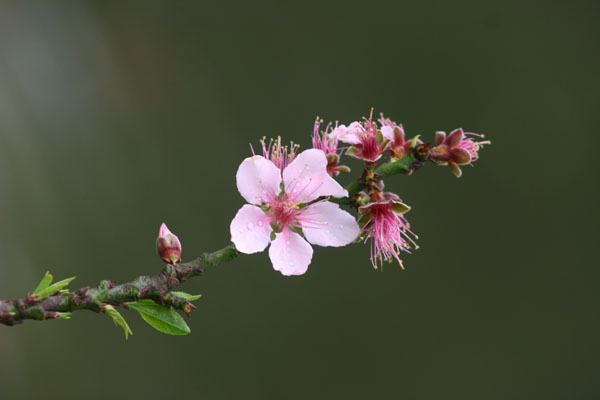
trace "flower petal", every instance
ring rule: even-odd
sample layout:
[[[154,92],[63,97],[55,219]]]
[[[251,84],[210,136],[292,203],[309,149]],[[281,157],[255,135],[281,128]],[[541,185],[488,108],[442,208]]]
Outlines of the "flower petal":
[[[471,160],[471,156],[469,152],[463,148],[459,147],[455,147],[451,151],[452,158],[455,163],[459,165],[468,164]]]
[[[239,210],[230,225],[231,240],[239,251],[246,254],[250,254],[263,251],[270,242],[270,236],[272,229],[270,225],[270,218],[259,208],[255,206],[246,204]]]
[[[344,125],[340,125],[335,128],[329,136],[335,139],[346,143],[353,144],[360,144],[361,141],[358,133],[363,131],[363,127],[357,121],[353,122],[347,127]]]
[[[343,197],[349,196],[347,190],[342,187],[335,179],[330,176],[328,176],[325,180],[324,184],[319,188],[318,197],[324,196]]]
[[[344,125],[338,125],[332,130],[329,136],[334,140],[338,140],[347,133],[347,127]]]
[[[254,156],[245,159],[239,166],[236,176],[237,189],[248,203],[255,204],[267,203],[279,194],[280,190],[281,176],[280,170],[270,161],[261,156]]]
[[[443,131],[437,131],[436,134],[436,146],[438,146],[443,143],[446,138],[446,133]]]
[[[386,126],[382,126],[380,129],[381,132],[383,137],[391,142],[394,142],[394,128],[391,126],[390,126],[384,125]]]
[[[327,201],[314,203],[305,208],[298,219],[302,224],[302,228],[307,240],[311,243],[322,246],[329,246],[338,247],[347,245],[356,239],[360,231],[358,224],[354,217],[346,211],[340,209],[338,205]]]
[[[462,172],[460,168],[457,164],[452,161],[449,161],[448,164],[452,172],[458,178],[460,178],[462,174]]]
[[[446,139],[446,143],[450,148],[458,146],[462,140],[464,136],[463,132],[461,128],[458,128],[450,133]]]
[[[395,128],[394,129],[393,134],[394,132],[394,139],[393,141],[395,145],[402,145],[406,143],[405,138],[405,133],[402,125],[400,125]]]
[[[316,149],[308,149],[299,154],[283,171],[283,177],[286,194],[295,202],[305,203],[329,194],[341,197],[345,195],[344,190],[335,180],[328,175],[326,167],[327,165],[327,160],[324,152]]]
[[[275,270],[279,271],[284,275],[300,275],[305,273],[311,261],[313,252],[312,247],[299,234],[292,232],[288,229],[284,229],[281,233],[276,234],[276,238],[271,244],[269,251],[269,256]]]

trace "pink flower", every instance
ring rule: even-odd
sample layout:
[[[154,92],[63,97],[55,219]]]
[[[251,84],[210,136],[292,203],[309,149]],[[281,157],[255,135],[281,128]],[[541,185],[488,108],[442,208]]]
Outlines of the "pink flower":
[[[411,247],[419,248],[411,237],[417,238],[417,236],[409,229],[410,225],[403,214],[411,209],[410,207],[404,204],[397,195],[390,193],[377,193],[369,204],[360,207],[359,210],[362,216],[360,220],[365,223],[361,232],[366,233],[365,242],[370,239],[371,243],[371,261],[375,269],[385,261],[391,261],[395,258],[404,270],[402,261],[399,255],[402,251],[409,253]]]
[[[261,156],[254,156],[246,159],[241,163],[236,175],[237,186],[240,193],[248,203],[239,210],[230,225],[231,239],[240,252],[249,254],[263,251],[271,243],[268,254],[275,269],[285,275],[301,275],[306,271],[311,261],[313,251],[310,243],[322,246],[343,246],[349,244],[358,236],[359,228],[355,218],[335,204],[328,201],[312,202],[323,196],[345,197],[349,194],[326,172],[327,160],[324,152],[316,149],[308,149],[299,154],[282,171],[272,162]],[[306,241],[298,232],[302,232]]]
[[[324,130],[320,132],[320,124],[323,122],[317,118],[315,121],[312,140],[314,149],[318,149],[324,152],[327,158],[327,171],[330,176],[336,176],[341,172],[350,172],[350,168],[343,165],[338,165],[341,153],[343,152],[343,148],[338,148],[338,139],[330,131],[331,124],[328,124]]]
[[[462,172],[459,166],[475,162],[478,158],[478,150],[486,144],[490,144],[492,142],[486,141],[475,142],[472,138],[466,136],[484,137],[475,133],[466,133],[460,128],[453,131],[446,137],[445,132],[441,131],[436,132],[436,146],[429,151],[430,158],[439,164],[444,165],[448,164],[453,172],[457,177],[461,176]]]
[[[340,141],[354,145],[345,154],[363,160],[368,163],[376,163],[387,148],[391,140],[386,138],[378,131],[377,124],[370,119],[365,119],[364,123],[353,122],[347,127],[343,125],[336,127],[332,132],[331,136]]]
[[[182,250],[181,244],[177,236],[172,233],[167,227],[165,223],[162,223],[160,227],[159,234],[156,243],[158,255],[166,262],[170,264],[174,264],[179,262],[181,258],[181,254]]]

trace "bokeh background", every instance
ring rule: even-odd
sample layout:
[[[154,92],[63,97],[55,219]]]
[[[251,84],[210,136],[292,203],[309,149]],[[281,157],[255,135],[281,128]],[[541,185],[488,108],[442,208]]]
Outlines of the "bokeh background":
[[[228,244],[230,220],[242,203],[233,178],[239,163],[262,136],[278,136],[308,146],[314,117],[349,122],[367,114],[372,107],[404,125],[408,133],[432,139],[434,131],[461,128],[485,134],[494,144],[483,150],[481,160],[458,180],[445,168],[429,166],[413,175],[385,182],[413,207],[408,216],[420,238],[420,250],[404,257],[406,271],[391,263],[383,272],[372,270],[366,245],[339,249],[317,248],[307,275],[288,279],[273,270],[265,253],[240,258],[184,285],[183,290],[204,295],[190,323],[192,335],[177,338],[156,333],[133,312],[123,312],[135,334],[128,341],[107,316],[78,311],[71,321],[29,322],[17,327],[0,326],[0,387],[2,399],[146,398],[261,399],[399,398],[412,399],[589,399],[600,398],[597,227],[598,173],[599,7],[596,1],[462,1],[283,2],[271,1],[238,2],[160,1],[92,2],[0,2],[0,298],[17,298],[32,290],[47,269],[59,279],[76,275],[75,288],[110,279],[122,282],[161,269],[153,243],[163,220],[183,241],[185,260]]]

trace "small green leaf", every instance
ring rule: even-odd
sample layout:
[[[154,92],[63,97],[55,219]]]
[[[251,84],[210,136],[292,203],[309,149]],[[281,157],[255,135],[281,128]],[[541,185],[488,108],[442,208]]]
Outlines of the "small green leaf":
[[[110,316],[113,320],[115,324],[122,327],[124,331],[126,339],[127,340],[129,334],[133,335],[132,331],[122,316],[115,308],[115,307],[109,304],[105,304],[103,307],[106,314]]]
[[[44,298],[57,291],[61,290],[65,287],[72,281],[77,277],[72,277],[55,283],[37,292],[36,296],[39,298]]]
[[[50,285],[53,279],[53,276],[47,271],[42,279],[32,294],[32,295],[37,296],[39,296],[39,293]]]
[[[414,149],[416,146],[418,140],[420,136],[421,135],[416,135],[411,141],[410,149]]]
[[[170,308],[157,304],[151,300],[149,301],[139,301],[130,303],[126,303],[129,307],[137,311],[146,322],[159,331],[167,334],[176,335],[185,335],[190,333],[190,329],[182,317],[177,312]]]
[[[68,312],[58,312],[57,314],[57,318],[60,319],[70,319],[72,313]]]
[[[183,298],[189,301],[194,301],[200,299],[202,295],[192,295],[188,293],[184,292],[172,291],[171,293],[176,296],[182,298]]]

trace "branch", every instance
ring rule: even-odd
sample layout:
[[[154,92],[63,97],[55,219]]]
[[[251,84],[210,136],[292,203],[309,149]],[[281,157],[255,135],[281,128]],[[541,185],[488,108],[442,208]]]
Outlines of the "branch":
[[[9,300],[0,300],[0,323],[7,325],[21,324],[25,319],[42,320],[65,318],[66,314],[78,310],[88,310],[96,312],[104,312],[104,305],[120,306],[127,302],[133,302],[143,299],[150,299],[160,304],[184,311],[189,316],[195,306],[186,299],[170,292],[183,282],[193,277],[204,275],[207,268],[216,266],[236,258],[239,253],[232,244],[222,249],[212,253],[206,253],[191,262],[172,265],[168,263],[157,275],[147,276],[141,276],[129,282],[119,285],[114,282],[106,280],[102,281],[95,287],[85,287],[72,292],[57,291],[49,296],[39,299],[35,296],[29,295],[23,299]]]
[[[316,121],[314,126],[312,155],[306,155],[311,161],[316,149],[322,151],[320,160],[326,162],[315,176],[325,178],[349,171],[348,167],[338,164],[342,153],[365,161],[362,176],[346,187],[348,198],[334,198],[326,195],[320,199],[358,208],[358,222],[344,210],[338,210],[338,219],[351,220],[348,226],[340,225],[340,229],[350,229],[363,239],[371,241],[371,260],[375,268],[384,261],[395,259],[403,266],[399,254],[416,245],[410,236],[417,237],[410,231],[408,222],[402,215],[410,209],[396,194],[384,191],[383,179],[395,175],[409,175],[423,166],[425,160],[448,166],[458,178],[461,174],[460,166],[477,161],[479,149],[490,141],[477,141],[482,135],[455,130],[448,136],[443,132],[436,132],[436,146],[421,142],[417,135],[409,141],[405,140],[403,128],[383,116],[375,123],[371,116],[360,123],[354,122],[347,127],[338,124],[333,131],[330,124],[324,131],[319,131],[320,121]],[[189,316],[195,306],[190,302],[200,297],[173,290],[183,282],[193,277],[203,275],[206,269],[234,259],[240,254],[233,244],[213,253],[205,253],[196,260],[180,264],[181,244],[178,238],[162,223],[156,243],[158,254],[167,263],[159,273],[149,276],[142,276],[121,285],[105,279],[94,287],[84,287],[72,292],[66,289],[72,278],[52,284],[52,277],[48,272],[33,293],[17,300],[0,300],[0,323],[7,325],[19,324],[26,320],[68,319],[73,311],[87,310],[106,314],[124,329],[126,338],[132,332],[124,319],[114,307],[121,306],[136,310],[146,322],[161,332],[172,334],[186,334],[191,331],[177,310],[181,310]],[[258,196],[265,203],[259,226],[266,220],[272,227],[271,236],[285,228],[293,230],[299,227],[301,209],[313,203],[305,198],[299,201],[282,187],[281,195],[270,203]],[[267,145],[262,140],[263,162],[270,160],[276,168],[286,174],[286,164],[295,158],[298,145],[282,146],[280,138]],[[241,163],[238,174],[242,171],[242,179],[252,178],[262,185],[261,173],[256,166],[251,167],[245,163],[255,161],[255,157]],[[312,176],[305,176],[294,184],[304,181],[300,193],[311,186]],[[352,243],[352,238],[337,238],[332,243],[337,246]],[[317,226],[326,225],[329,221],[309,220]],[[338,147],[338,140],[352,145],[348,148]],[[240,223],[252,230],[253,223],[244,221]],[[232,241],[242,247],[243,240],[236,241],[232,230]],[[299,273],[276,268],[286,275]],[[300,177],[293,167],[290,174]],[[305,170],[311,166],[306,162]],[[238,220],[237,214],[232,224]]]

